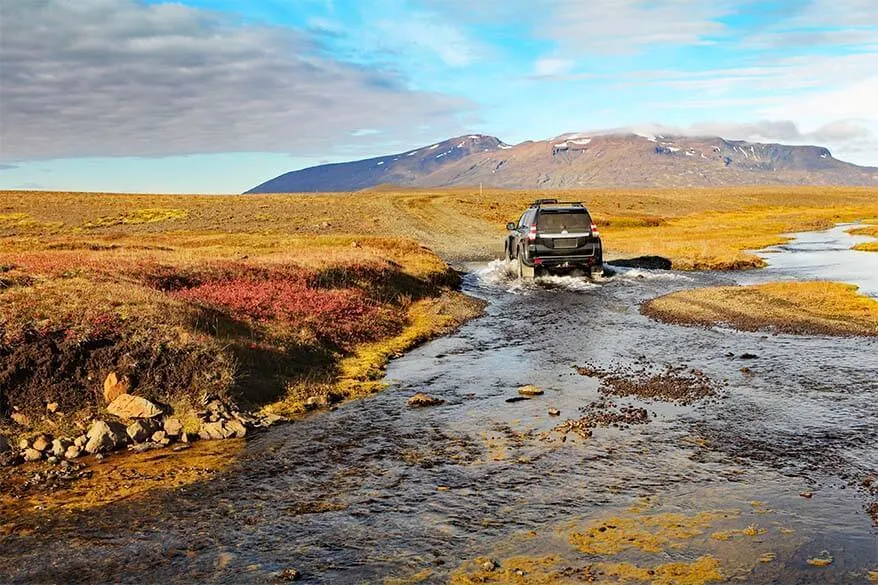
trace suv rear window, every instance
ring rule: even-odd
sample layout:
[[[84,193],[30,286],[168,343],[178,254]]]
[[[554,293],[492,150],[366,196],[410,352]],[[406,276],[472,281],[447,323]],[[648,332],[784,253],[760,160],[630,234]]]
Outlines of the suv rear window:
[[[572,233],[589,233],[591,230],[591,219],[587,212],[583,210],[548,210],[542,209],[539,215],[537,225],[537,230],[553,233],[559,233],[565,230]]]

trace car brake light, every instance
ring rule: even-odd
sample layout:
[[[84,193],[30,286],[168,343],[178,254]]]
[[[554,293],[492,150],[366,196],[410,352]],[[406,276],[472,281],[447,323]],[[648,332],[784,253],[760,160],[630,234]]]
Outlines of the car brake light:
[[[537,236],[537,229],[536,225],[531,225],[530,228],[527,238],[531,241],[535,241]]]
[[[592,223],[591,228],[592,236],[597,237],[600,235],[597,227],[596,224]]]

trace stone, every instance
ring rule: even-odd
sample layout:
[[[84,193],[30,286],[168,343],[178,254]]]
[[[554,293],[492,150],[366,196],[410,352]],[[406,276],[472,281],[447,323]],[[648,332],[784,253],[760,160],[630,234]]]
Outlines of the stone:
[[[547,413],[551,416],[560,416],[561,413],[559,409],[554,408],[550,408]]]
[[[165,431],[160,430],[153,433],[151,437],[151,441],[158,443],[162,443],[167,440]]]
[[[200,427],[199,436],[201,439],[210,440],[226,439],[225,431],[222,422],[203,422]]]
[[[30,422],[30,418],[18,411],[14,411],[11,415],[11,419],[16,423],[21,426],[29,426]]]
[[[52,443],[51,450],[51,454],[56,457],[62,457],[70,446],[73,445],[71,441],[67,439],[55,439]]]
[[[127,434],[133,442],[140,443],[148,441],[152,434],[156,431],[157,425],[153,423],[151,419],[144,419],[142,420],[138,420],[129,425],[126,429]]]
[[[37,461],[41,459],[43,455],[41,451],[32,448],[24,449],[22,454],[25,461],[30,462]]]
[[[128,438],[126,429],[123,425],[113,422],[108,422],[97,420],[91,426],[87,434],[88,440],[84,449],[87,452],[93,454],[113,450],[125,444]]]
[[[526,385],[518,389],[519,394],[523,396],[538,396],[544,394],[543,390],[533,385]]]
[[[70,445],[67,449],[64,454],[64,459],[70,460],[78,458],[82,453],[80,448],[75,445]]]
[[[74,439],[73,444],[77,447],[81,449],[83,449],[86,444],[88,440],[88,439],[87,435],[81,435]]]
[[[118,396],[129,393],[130,388],[130,382],[128,378],[124,376],[120,379],[115,372],[111,372],[106,378],[103,385],[103,393],[105,401],[108,404],[112,403]]]
[[[53,414],[57,412],[59,408],[59,404],[56,402],[50,402],[46,404],[46,409],[48,413]]]
[[[407,402],[408,406],[416,408],[434,406],[443,404],[445,401],[428,395],[424,393],[419,392],[409,398]]]
[[[8,440],[5,436],[0,435],[0,454],[7,452],[12,450],[12,446]]]
[[[331,404],[326,396],[310,396],[304,403],[305,408],[308,410],[313,410],[322,408],[326,408]]]
[[[162,410],[157,406],[148,400],[144,398],[129,394],[122,394],[113,400],[107,407],[107,412],[122,419],[133,419],[150,418],[162,415]]]
[[[278,580],[286,582],[297,581],[301,579],[301,573],[297,570],[293,568],[287,568],[281,572],[278,576]]]
[[[56,465],[59,461],[58,457],[54,456],[55,455],[51,455],[47,457],[47,462],[52,465]]]
[[[37,436],[34,440],[32,444],[32,448],[38,451],[43,452],[47,451],[50,449],[52,442],[52,438],[46,435],[42,434]]]
[[[492,572],[499,568],[500,565],[493,559],[489,559],[482,563],[482,569],[485,571]]]
[[[167,436],[172,437],[176,437],[180,436],[183,431],[183,423],[177,418],[166,418],[163,424],[163,429]]]
[[[23,438],[19,440],[18,445],[19,449],[23,451],[24,450],[30,448],[30,443],[27,438]]]
[[[242,438],[246,436],[247,430],[244,424],[238,420],[234,419],[228,421],[223,425],[229,437]]]

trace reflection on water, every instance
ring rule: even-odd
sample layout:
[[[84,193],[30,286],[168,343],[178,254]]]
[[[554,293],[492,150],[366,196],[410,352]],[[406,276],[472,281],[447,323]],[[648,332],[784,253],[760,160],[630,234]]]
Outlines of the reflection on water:
[[[597,582],[619,582],[612,574],[627,563],[647,575],[708,556],[726,581],[757,583],[864,583],[878,564],[876,530],[864,508],[875,499],[862,483],[878,470],[878,348],[873,340],[759,334],[680,327],[653,322],[639,314],[640,302],[682,288],[729,283],[733,275],[624,270],[600,284],[556,277],[522,285],[510,277],[503,263],[477,266],[465,279],[466,291],[491,301],[486,315],[450,336],[432,342],[393,362],[386,373],[391,388],[378,395],[251,438],[240,462],[227,473],[191,487],[72,516],[37,515],[0,542],[0,582],[271,582],[282,569],[295,566],[309,583],[445,583],[469,560],[490,555],[504,569],[509,558],[558,558],[547,570],[588,569]],[[644,364],[695,367],[717,383],[727,381],[720,398],[688,406],[613,397],[615,407],[643,407],[650,422],[625,428],[598,427],[587,440],[571,434],[566,442],[544,440],[542,435],[568,419],[578,419],[601,398],[598,380],[578,374],[572,366],[588,363],[607,369]],[[419,390],[446,400],[444,406],[409,409],[405,400]],[[530,400],[507,403],[525,383],[540,386],[546,393]],[[614,549],[583,544],[594,532],[618,538]],[[827,567],[807,563],[825,551],[834,559]]]
[[[868,236],[853,236],[847,233],[856,224],[843,224],[826,231],[793,234],[793,240],[786,244],[765,250],[760,256],[768,263],[768,267],[753,276],[759,279],[778,280],[798,279],[839,281],[859,285],[861,293],[878,298],[878,253],[874,252],[855,251],[850,249],[857,244],[876,240]]]

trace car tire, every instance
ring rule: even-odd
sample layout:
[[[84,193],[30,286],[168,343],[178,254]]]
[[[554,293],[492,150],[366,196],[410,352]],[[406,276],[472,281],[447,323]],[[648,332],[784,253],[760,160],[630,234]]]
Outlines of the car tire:
[[[507,264],[511,263],[512,259],[510,246],[508,241],[504,247],[504,260],[506,264]]]
[[[590,276],[593,278],[603,278],[604,272],[603,265],[597,265],[591,267],[590,272]]]
[[[524,256],[523,251],[519,250],[519,252],[517,256],[518,260],[517,264],[518,270],[518,275],[519,279],[524,280],[533,280],[535,276],[535,269],[531,266],[527,266],[524,262],[523,258]]]

